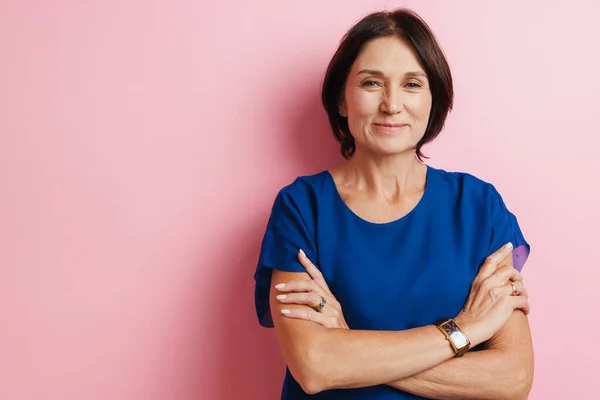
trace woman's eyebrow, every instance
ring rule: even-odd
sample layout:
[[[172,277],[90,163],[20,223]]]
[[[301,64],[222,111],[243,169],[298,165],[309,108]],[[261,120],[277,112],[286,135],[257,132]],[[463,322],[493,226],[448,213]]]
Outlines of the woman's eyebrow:
[[[385,75],[382,71],[378,70],[367,69],[363,69],[358,72],[357,75],[364,74],[379,76],[383,77]],[[420,71],[409,71],[411,72],[407,72],[403,75],[406,77],[422,77],[426,78],[427,76],[424,72]]]

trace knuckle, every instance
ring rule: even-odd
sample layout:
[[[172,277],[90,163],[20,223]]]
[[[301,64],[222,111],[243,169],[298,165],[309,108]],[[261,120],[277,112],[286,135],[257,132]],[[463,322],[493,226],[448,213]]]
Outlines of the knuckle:
[[[500,272],[503,274],[509,274],[513,273],[514,267],[511,265],[505,265],[500,268]]]
[[[523,277],[521,273],[517,270],[515,268],[515,274],[513,279],[516,281],[523,283]]]
[[[481,288],[488,292],[490,292],[494,287],[492,283],[489,279],[487,279],[483,281],[480,286],[481,286]]]

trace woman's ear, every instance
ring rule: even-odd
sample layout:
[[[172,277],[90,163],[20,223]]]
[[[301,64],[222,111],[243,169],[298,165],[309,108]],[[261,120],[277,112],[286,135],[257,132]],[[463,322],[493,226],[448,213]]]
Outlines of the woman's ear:
[[[338,110],[339,114],[343,117],[347,117],[347,113],[345,100],[343,99],[339,102],[338,106]]]

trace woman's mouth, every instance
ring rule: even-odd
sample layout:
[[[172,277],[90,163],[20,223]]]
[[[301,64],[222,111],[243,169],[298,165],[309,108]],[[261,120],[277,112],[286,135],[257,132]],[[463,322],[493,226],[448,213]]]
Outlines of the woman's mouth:
[[[376,130],[381,132],[384,133],[396,133],[404,128],[408,126],[408,124],[396,123],[375,123],[373,124]]]

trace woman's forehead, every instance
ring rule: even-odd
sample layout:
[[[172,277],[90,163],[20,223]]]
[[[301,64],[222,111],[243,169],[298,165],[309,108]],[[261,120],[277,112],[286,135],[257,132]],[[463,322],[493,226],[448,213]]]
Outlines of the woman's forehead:
[[[367,43],[358,56],[352,68],[352,74],[358,74],[362,71],[379,71],[386,75],[404,75],[409,72],[412,73],[419,72],[423,73],[424,71],[416,55],[411,47],[398,37],[386,37],[372,40],[371,42]]]

